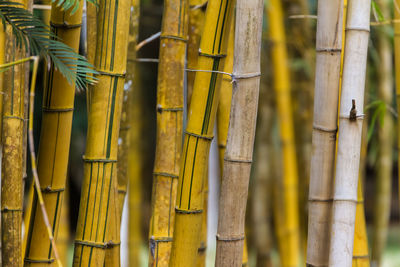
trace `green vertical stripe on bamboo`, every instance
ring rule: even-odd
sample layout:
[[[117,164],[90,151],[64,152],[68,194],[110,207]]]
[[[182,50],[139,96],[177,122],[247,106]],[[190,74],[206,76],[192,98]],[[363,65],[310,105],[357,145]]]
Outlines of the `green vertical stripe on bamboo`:
[[[38,170],[43,196],[47,211],[55,238],[57,239],[57,234],[62,206],[64,199],[64,193],[67,176],[70,140],[73,114],[75,90],[75,85],[68,82],[66,78],[51,64],[50,72],[46,77],[43,104],[42,127],[39,146]],[[33,198],[32,211],[28,230],[27,228],[27,241],[25,253],[25,266],[39,266],[46,263],[52,265],[54,261],[51,243],[47,236],[47,229],[40,214],[40,208],[35,191]],[[83,2],[78,9],[74,14],[70,14],[72,9],[65,11],[53,3],[51,15],[50,25],[57,36],[77,52],[79,48],[80,31],[82,19]],[[34,244],[41,244],[40,246]]]
[[[172,242],[175,211],[176,192],[177,188],[182,142],[183,108],[184,102],[184,72],[188,31],[188,0],[165,0],[161,34],[158,74],[157,99],[157,124],[156,151],[153,178],[152,203],[152,214],[150,223],[149,242],[149,266],[168,266]]]
[[[223,66],[223,59],[226,55],[227,41],[231,18],[233,13],[234,1],[228,0],[212,0],[208,2],[204,29],[200,44],[198,63],[196,69],[202,71],[196,72],[194,86],[190,108],[188,114],[188,123],[185,135],[179,176],[176,207],[175,227],[170,266],[195,266],[198,252],[202,220],[203,206],[203,181],[206,176],[209,150],[213,133],[213,129],[219,97],[219,88],[217,84],[221,78],[221,74],[203,71],[221,71]]]
[[[266,5],[269,22],[269,35],[272,43],[271,52],[272,57],[271,59],[274,66],[274,87],[276,94],[278,115],[279,119],[280,135],[282,144],[283,164],[284,168],[283,175],[283,181],[284,191],[281,197],[284,199],[284,210],[278,212],[282,212],[283,218],[282,230],[279,235],[280,257],[282,262],[282,266],[296,266],[300,263],[299,246],[300,246],[298,206],[298,184],[297,165],[292,114],[292,107],[290,93],[290,79],[285,36],[283,15],[282,13],[281,0],[271,0]]]
[[[82,188],[80,205],[75,243],[73,266],[119,266],[119,214],[116,171],[118,140],[126,67],[129,17],[131,1],[101,0],[99,4],[97,20],[97,41],[95,57],[95,68],[99,72],[98,81],[93,87],[89,88],[90,104],[90,110],[88,116],[88,128],[86,148],[84,159],[84,178]],[[113,250],[109,257],[105,260],[105,255],[107,250]]]
[[[2,130],[2,143],[3,149],[2,153],[1,184],[1,214],[2,244],[1,248],[2,260],[2,266],[22,266],[22,237],[21,233],[22,221],[23,195],[23,142],[24,112],[24,102],[25,80],[25,64],[18,64],[5,71],[3,83],[4,88],[3,103]],[[7,26],[5,30],[5,62],[7,63],[26,57],[24,47],[18,47],[14,35],[13,37],[11,26]],[[15,1],[24,4],[26,8],[27,1]]]

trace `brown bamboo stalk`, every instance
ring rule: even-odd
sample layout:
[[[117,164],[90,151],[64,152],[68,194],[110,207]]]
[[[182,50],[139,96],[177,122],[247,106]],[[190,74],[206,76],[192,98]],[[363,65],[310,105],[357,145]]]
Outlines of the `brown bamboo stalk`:
[[[307,264],[310,266],[326,266],[328,263],[328,254],[330,235],[334,166],[336,142],[337,122],[341,53],[342,45],[342,24],[343,4],[341,0],[320,0],[318,4],[317,41],[316,48],[317,52],[316,63],[313,134],[312,140],[313,146],[311,161],[311,170],[309,196],[309,213],[307,255]]]
[[[242,266],[242,256],[245,234],[245,215],[252,158],[256,124],[260,75],[260,62],[263,4],[263,0],[250,0],[244,1],[238,0],[236,4],[236,12],[234,58],[232,79],[234,83],[226,152],[225,153],[219,208],[216,261],[216,266]]]

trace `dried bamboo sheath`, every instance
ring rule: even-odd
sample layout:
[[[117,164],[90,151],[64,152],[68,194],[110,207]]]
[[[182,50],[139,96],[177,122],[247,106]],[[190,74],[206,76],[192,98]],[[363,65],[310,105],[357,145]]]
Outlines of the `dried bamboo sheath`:
[[[150,225],[149,255],[150,259],[149,266],[168,266],[171,251],[175,210],[174,210],[176,198],[182,140],[183,110],[184,67],[185,67],[186,46],[188,35],[188,1],[174,0],[165,0],[164,6],[163,20],[161,34],[159,63],[158,74],[157,109],[157,138],[152,199],[152,215]]]
[[[198,250],[203,209],[203,181],[206,174],[209,150],[212,137],[217,105],[219,98],[219,89],[217,85],[222,75],[216,73],[204,72],[196,72],[192,100],[188,114],[189,118],[184,140],[183,150],[178,185],[176,206],[175,227],[171,258],[170,262],[171,266],[194,266]],[[228,32],[233,10],[233,0],[210,0],[208,4],[203,34],[201,41],[197,69],[204,70],[221,71],[223,66],[223,59],[226,53]]]
[[[122,105],[127,56],[128,30],[131,1],[107,0],[101,0],[99,4],[97,24],[97,44],[95,58],[95,66],[98,72],[98,83],[89,89],[90,101],[88,119],[88,130],[85,157],[84,174],[75,245],[73,266],[119,266],[119,214],[116,173],[118,138]],[[105,261],[105,253],[110,255]],[[107,253],[111,250],[116,252]]]
[[[47,210],[53,229],[53,234],[57,237],[60,216],[64,199],[64,193],[67,175],[70,139],[72,123],[75,91],[75,85],[68,82],[66,78],[52,65],[52,67],[46,81],[43,103],[43,113],[42,126],[39,149],[38,170],[43,195]],[[25,253],[25,265],[30,266],[35,266],[47,263],[51,265],[54,261],[51,243],[47,236],[47,229],[40,214],[40,207],[36,193],[34,193],[29,226],[27,233],[27,241]],[[77,12],[72,15],[67,11],[63,11],[55,3],[52,8],[51,19],[51,27],[57,36],[77,52],[79,48],[80,27],[82,19],[82,10],[83,4],[81,4]],[[35,244],[41,244],[41,246],[33,245]]]
[[[343,74],[339,123],[340,124],[335,177],[335,182],[333,200],[332,222],[331,235],[329,254],[329,266],[348,267],[352,266],[352,256],[354,237],[354,225],[356,209],[357,195],[357,184],[359,168],[363,116],[364,92],[368,44],[369,36],[370,12],[371,0],[351,0],[348,4],[348,11],[346,29],[346,36]]]
[[[312,139],[313,147],[311,159],[311,170],[309,196],[309,217],[307,251],[307,262],[308,266],[327,266],[330,234],[330,227],[332,204],[333,182],[336,141],[340,71],[342,40],[343,4],[342,0],[319,0],[318,5],[317,40],[316,48],[317,52],[316,67],[314,109],[314,126]]]
[[[230,114],[230,120],[227,141],[227,145],[224,158],[223,174],[220,197],[217,242],[216,266],[241,266],[245,235],[244,231],[245,215],[252,158],[256,124],[260,76],[260,63],[263,0],[250,0],[244,1],[238,0],[236,4],[236,16],[233,73],[233,83],[232,104]]]

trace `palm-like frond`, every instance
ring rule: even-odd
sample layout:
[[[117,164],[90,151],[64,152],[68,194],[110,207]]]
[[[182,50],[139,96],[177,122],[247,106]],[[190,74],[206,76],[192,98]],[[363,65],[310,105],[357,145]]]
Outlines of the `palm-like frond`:
[[[51,30],[47,25],[24,8],[21,4],[10,1],[0,1],[0,18],[3,22],[3,26],[7,24],[11,26],[14,35],[18,46],[23,45],[30,50],[32,55],[40,55],[49,58],[54,66],[63,74],[70,83],[75,82],[79,89],[84,89],[88,83],[94,83],[93,74],[97,73],[92,65],[82,56],[78,54],[70,47],[62,42]]]

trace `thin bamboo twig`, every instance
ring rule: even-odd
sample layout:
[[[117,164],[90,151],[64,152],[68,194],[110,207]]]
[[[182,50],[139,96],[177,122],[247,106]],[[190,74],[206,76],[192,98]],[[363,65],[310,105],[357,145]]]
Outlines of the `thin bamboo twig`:
[[[342,0],[320,0],[318,5],[317,40],[316,48],[317,52],[316,63],[314,110],[311,165],[310,177],[309,200],[309,214],[308,231],[307,254],[307,262],[308,266],[327,266],[329,259],[328,251],[329,247],[332,203],[335,153],[336,145],[337,121],[339,92],[342,43],[343,5]]]
[[[30,59],[33,60],[34,64],[33,66],[31,86],[30,92],[29,123],[28,129],[29,147],[31,158],[31,165],[35,186],[36,192],[38,196],[38,199],[42,213],[43,219],[47,229],[47,233],[53,248],[53,252],[57,263],[59,267],[63,266],[60,260],[57,248],[53,234],[52,229],[49,218],[46,211],[45,203],[43,199],[40,183],[36,166],[36,158],[34,144],[33,129],[34,107],[35,90],[38,65],[39,61],[37,56],[30,57]]]
[[[352,255],[354,240],[354,226],[356,210],[357,196],[357,187],[359,168],[363,116],[364,93],[367,57],[370,23],[370,12],[371,0],[350,0],[348,4],[347,16],[345,50],[343,72],[340,110],[339,117],[339,135],[337,153],[332,217],[331,236],[329,254],[329,266],[334,267],[350,267],[352,264]]]
[[[262,30],[263,0],[238,0],[236,4],[236,15],[233,66],[233,80],[232,100],[226,150],[224,157],[223,175],[219,203],[219,209],[217,239],[216,266],[241,266],[242,262],[245,233],[245,215],[254,142],[257,116],[260,75],[261,40]]]
[[[203,187],[210,145],[213,136],[213,129],[219,97],[219,89],[217,85],[222,77],[215,73],[197,72],[195,76],[193,93],[189,111],[187,128],[185,134],[178,185],[177,195],[174,237],[171,255],[170,266],[195,266],[199,246],[204,200]],[[207,9],[204,30],[201,39],[197,69],[208,70],[221,70],[226,53],[228,32],[235,2],[231,0],[209,0]]]

